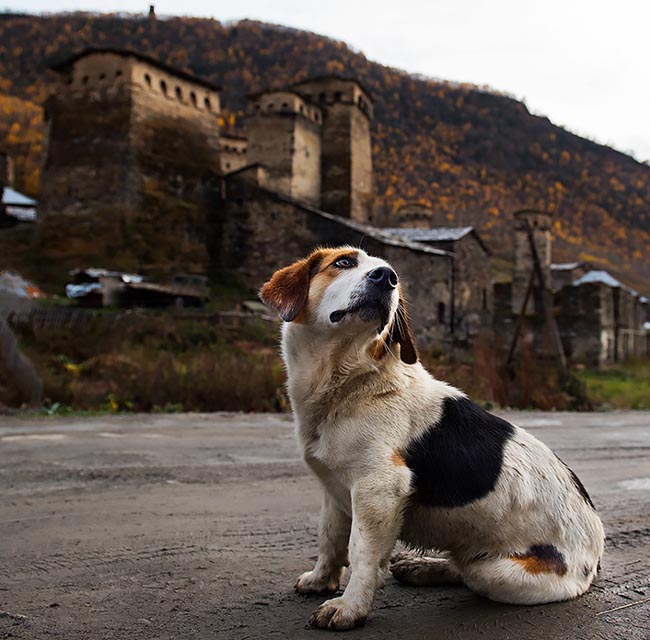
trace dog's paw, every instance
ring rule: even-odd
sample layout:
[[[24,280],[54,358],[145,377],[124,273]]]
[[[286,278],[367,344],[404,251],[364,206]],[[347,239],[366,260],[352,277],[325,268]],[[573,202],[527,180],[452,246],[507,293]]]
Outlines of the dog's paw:
[[[317,628],[338,631],[349,630],[364,625],[367,618],[367,613],[350,606],[343,597],[339,597],[324,602],[312,615],[309,621],[310,625]]]
[[[301,594],[309,594],[326,595],[335,593],[339,586],[339,580],[331,576],[327,575],[319,574],[314,571],[309,571],[302,574],[298,579],[294,587],[295,591]]]

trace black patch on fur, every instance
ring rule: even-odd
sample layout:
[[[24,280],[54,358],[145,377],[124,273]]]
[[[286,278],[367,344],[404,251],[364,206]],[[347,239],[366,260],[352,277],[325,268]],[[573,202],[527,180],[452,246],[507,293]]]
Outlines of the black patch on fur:
[[[501,470],[504,446],[514,433],[513,425],[485,411],[467,398],[449,398],[444,399],[441,419],[430,427],[421,438],[410,443],[405,452],[406,463],[413,473],[413,482],[419,501],[430,506],[441,507],[460,507],[486,496],[494,489]]]
[[[568,471],[574,485],[585,501],[595,512],[596,510],[595,506],[590,497],[586,489],[581,481],[572,469],[562,460],[557,456],[558,459]]]
[[[553,545],[533,545],[528,549],[528,554],[536,557],[548,565],[553,566],[558,574],[564,574],[567,570],[566,562],[562,553]]]

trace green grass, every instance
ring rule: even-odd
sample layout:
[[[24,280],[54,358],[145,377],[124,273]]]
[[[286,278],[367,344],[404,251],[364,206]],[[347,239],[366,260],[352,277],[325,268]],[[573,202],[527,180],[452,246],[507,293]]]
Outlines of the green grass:
[[[604,408],[625,409],[650,409],[650,361],[631,361],[597,370],[586,369],[579,373],[579,378],[585,382],[588,394],[593,401]]]

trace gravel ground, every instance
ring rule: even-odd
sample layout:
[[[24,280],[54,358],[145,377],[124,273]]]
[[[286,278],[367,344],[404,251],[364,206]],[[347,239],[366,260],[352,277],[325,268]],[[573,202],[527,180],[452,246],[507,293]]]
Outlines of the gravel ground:
[[[298,574],[310,567],[315,555],[320,490],[299,459],[288,415],[183,414],[60,418],[0,417],[0,638],[181,639],[315,638],[326,634],[306,627],[306,620],[323,598],[297,596],[291,588]],[[389,577],[366,626],[349,634],[357,638],[390,638],[601,639],[649,640],[650,634],[650,412],[568,413],[513,412],[504,415],[549,444],[582,477],[605,523],[609,541],[600,579],[587,595],[573,602],[533,607],[517,607],[490,603],[461,587],[426,589],[402,587]]]

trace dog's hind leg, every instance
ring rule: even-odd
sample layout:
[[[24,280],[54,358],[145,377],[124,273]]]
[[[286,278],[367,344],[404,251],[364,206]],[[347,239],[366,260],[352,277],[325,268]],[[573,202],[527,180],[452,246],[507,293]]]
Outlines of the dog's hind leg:
[[[396,580],[403,584],[422,587],[463,584],[460,573],[453,563],[447,559],[409,555],[398,560],[390,566],[391,573]]]

